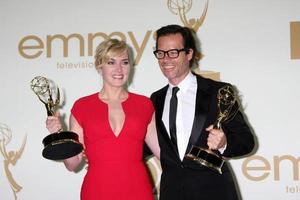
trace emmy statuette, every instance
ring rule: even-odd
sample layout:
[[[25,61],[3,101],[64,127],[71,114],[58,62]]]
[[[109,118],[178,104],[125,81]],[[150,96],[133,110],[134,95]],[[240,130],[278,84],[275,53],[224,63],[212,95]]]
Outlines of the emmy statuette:
[[[217,97],[218,113],[218,114],[217,118],[213,125],[214,129],[221,129],[221,124],[225,122],[229,121],[235,116],[239,109],[239,105],[234,90],[231,86],[227,85],[219,89]],[[189,153],[185,155],[185,158],[192,160],[217,172],[221,174],[222,174],[221,168],[225,160],[219,155],[210,149],[205,149],[207,148],[200,147],[193,145]]]
[[[78,154],[83,150],[83,146],[79,143],[77,134],[73,132],[60,130],[56,133],[52,133],[45,137],[42,142],[44,147],[42,154],[44,158],[52,160],[60,160],[68,158],[74,156]],[[41,102],[45,105],[47,112],[47,116],[53,116],[55,108],[59,105],[60,99],[60,92],[58,88],[57,88],[55,96],[50,83],[50,82],[47,78],[40,76],[35,76],[31,81],[31,88]],[[54,101],[53,97],[57,97]]]

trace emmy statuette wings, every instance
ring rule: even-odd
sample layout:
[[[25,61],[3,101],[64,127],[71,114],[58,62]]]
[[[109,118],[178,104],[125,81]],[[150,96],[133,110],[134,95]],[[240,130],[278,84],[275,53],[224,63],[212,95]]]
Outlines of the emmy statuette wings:
[[[79,143],[77,134],[73,132],[69,131],[63,131],[61,130],[56,133],[53,133],[45,137],[42,142],[44,147],[42,154],[44,158],[52,160],[60,160],[68,158],[74,156],[78,154],[83,150],[83,146]],[[59,105],[60,99],[60,93],[58,87],[54,96],[53,91],[50,82],[47,78],[41,76],[37,76],[32,79],[31,84],[31,88],[41,102],[43,103],[46,108],[48,116],[53,116],[55,108]],[[53,97],[55,96],[56,98],[54,101]]]

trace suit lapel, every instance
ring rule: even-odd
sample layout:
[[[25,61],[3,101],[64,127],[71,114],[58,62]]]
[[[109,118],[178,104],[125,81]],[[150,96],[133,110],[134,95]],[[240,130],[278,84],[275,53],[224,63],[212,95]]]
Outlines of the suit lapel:
[[[207,93],[208,87],[207,83],[200,77],[196,75],[197,79],[197,92],[196,96],[195,113],[192,129],[188,144],[186,151],[186,153],[188,153],[192,145],[195,145],[199,139],[200,135],[203,130],[204,126],[206,120],[209,107],[209,99],[211,99],[207,96],[210,95]]]
[[[205,136],[200,133],[203,132],[204,125],[206,121],[210,105],[210,101],[211,97],[209,91],[208,93],[209,87],[205,79],[195,74],[197,78],[197,90],[195,108],[195,113],[191,133],[186,151],[188,153],[192,145],[200,145],[199,142],[205,143],[207,142],[199,138]],[[166,94],[167,93],[168,85],[159,91],[156,97],[156,121],[160,134],[168,146],[172,148],[174,152],[177,156],[179,160],[179,157],[176,148],[171,142],[168,132],[162,120],[162,116]]]
[[[169,136],[168,136],[166,128],[162,120],[162,116],[163,112],[165,99],[167,90],[168,89],[168,85],[161,90],[159,95],[157,96],[156,107],[156,118],[157,118],[156,122],[158,122],[157,126],[158,126],[162,136],[167,140],[169,140]]]
[[[173,149],[174,153],[176,153],[179,158],[177,147],[172,143],[168,133],[167,128],[163,122],[162,117],[163,112],[164,108],[165,97],[166,97],[167,90],[169,86],[168,85],[163,88],[162,89],[157,97],[156,108],[156,122],[158,123],[157,125],[160,131],[161,136],[163,137],[167,144],[168,145]]]

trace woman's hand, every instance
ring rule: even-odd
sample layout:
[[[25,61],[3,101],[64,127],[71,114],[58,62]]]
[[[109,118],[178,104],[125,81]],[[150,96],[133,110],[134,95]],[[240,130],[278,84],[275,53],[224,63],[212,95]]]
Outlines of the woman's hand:
[[[50,133],[57,133],[62,130],[62,125],[60,121],[60,114],[61,113],[57,112],[53,115],[55,116],[48,116],[46,120],[46,127]]]

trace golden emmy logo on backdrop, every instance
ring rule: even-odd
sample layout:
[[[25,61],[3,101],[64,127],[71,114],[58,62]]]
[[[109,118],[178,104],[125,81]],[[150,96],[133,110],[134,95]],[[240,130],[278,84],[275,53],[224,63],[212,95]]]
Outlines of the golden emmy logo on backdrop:
[[[56,133],[53,133],[47,136],[43,140],[44,148],[42,153],[43,157],[52,160],[59,160],[68,158],[74,156],[78,154],[83,150],[83,146],[79,143],[78,136],[76,133],[69,131],[63,131],[61,130]],[[59,105],[60,101],[60,92],[58,88],[54,86],[55,84],[51,82],[46,78],[41,76],[37,76],[32,79],[31,84],[31,88],[41,102],[45,105],[47,112],[47,116],[54,116],[55,110]],[[56,94],[54,94],[56,89]],[[54,101],[54,96],[56,98]]]
[[[221,127],[222,123],[230,121],[235,116],[239,109],[239,106],[235,92],[232,86],[227,85],[219,89],[217,97],[218,112],[219,112],[216,120],[214,124],[213,125],[215,129],[221,129]],[[221,169],[224,162],[224,158],[216,153],[210,149],[208,149],[196,146],[193,145],[190,151],[185,157],[209,168],[218,172],[222,175],[222,173]]]
[[[17,193],[21,191],[22,187],[17,183],[12,174],[10,170],[10,166],[15,166],[17,162],[21,157],[25,147],[27,136],[24,137],[23,142],[19,150],[17,151],[12,151],[14,150],[9,151],[5,148],[10,142],[12,138],[12,132],[11,130],[6,124],[0,123],[0,152],[2,155],[4,159],[3,163],[4,167],[4,171],[9,183],[14,195],[15,199],[16,200],[17,198]]]
[[[188,20],[186,15],[190,10],[192,6],[193,3],[192,0],[180,0],[182,1],[176,0],[168,0],[167,3],[169,9],[173,14],[178,15],[179,15],[181,21],[185,26],[190,28],[197,32],[199,28],[203,23],[205,19],[208,7],[208,0],[207,0],[202,14],[199,19],[192,18]]]

